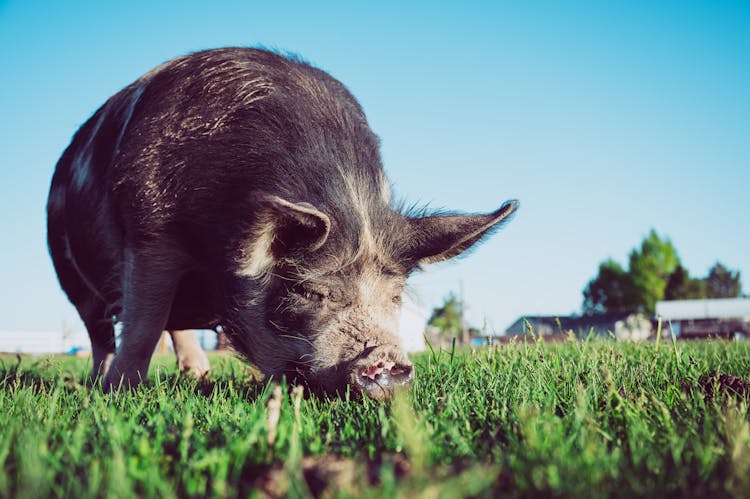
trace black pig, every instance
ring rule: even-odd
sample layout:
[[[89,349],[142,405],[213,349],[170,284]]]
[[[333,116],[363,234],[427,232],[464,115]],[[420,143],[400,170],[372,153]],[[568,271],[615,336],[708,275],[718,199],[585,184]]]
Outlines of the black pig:
[[[347,386],[376,399],[388,399],[396,387],[410,384],[414,368],[399,346],[396,334],[403,286],[408,275],[423,264],[445,260],[462,253],[508,219],[518,206],[515,201],[506,202],[494,213],[476,215],[407,213],[393,206],[390,185],[383,172],[378,143],[358,102],[338,80],[299,60],[256,48],[226,48],[195,53],[160,65],[109,99],[78,131],[56,166],[48,199],[48,245],[61,284],[89,331],[94,357],[94,376],[103,376],[104,390],[137,384],[144,376],[162,330],[223,327],[235,348],[269,376],[300,376],[311,385],[332,392]],[[122,341],[116,355],[113,324],[120,321]]]

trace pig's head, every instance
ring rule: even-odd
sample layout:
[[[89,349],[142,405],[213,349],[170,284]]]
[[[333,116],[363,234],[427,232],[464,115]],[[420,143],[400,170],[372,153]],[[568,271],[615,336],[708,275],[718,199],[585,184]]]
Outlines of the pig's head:
[[[301,377],[310,386],[332,392],[350,387],[353,391],[380,400],[389,399],[397,388],[410,385],[414,378],[413,366],[399,345],[398,332],[402,292],[408,275],[423,265],[446,260],[464,252],[493,230],[501,226],[517,208],[517,201],[507,202],[490,214],[414,216],[405,215],[384,204],[367,210],[350,210],[343,214],[341,208],[319,206],[268,196],[263,201],[256,221],[237,253],[235,274],[241,283],[233,291],[233,312],[227,315],[226,322],[234,345],[267,375]]]

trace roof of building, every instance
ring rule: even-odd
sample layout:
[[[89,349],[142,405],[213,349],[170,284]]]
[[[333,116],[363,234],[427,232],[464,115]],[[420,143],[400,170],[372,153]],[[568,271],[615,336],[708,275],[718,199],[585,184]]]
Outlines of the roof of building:
[[[662,301],[657,302],[656,307],[656,315],[661,317],[666,320],[716,319],[746,318],[750,319],[750,298],[729,298],[727,299],[710,299],[688,300]]]

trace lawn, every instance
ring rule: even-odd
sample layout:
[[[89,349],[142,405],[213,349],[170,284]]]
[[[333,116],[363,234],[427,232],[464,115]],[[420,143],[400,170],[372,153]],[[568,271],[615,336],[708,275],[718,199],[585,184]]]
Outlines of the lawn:
[[[59,356],[45,358],[0,356],[0,497],[147,497],[264,496],[453,497],[476,496],[750,497],[750,481],[750,342],[668,342],[638,344],[596,340],[547,344],[531,341],[467,351],[428,352],[415,357],[417,377],[413,388],[389,404],[342,398],[321,398],[256,379],[252,370],[230,355],[213,355],[213,378],[201,382],[177,376],[170,357],[156,357],[148,383],[136,391],[106,395],[86,384],[90,360]]]

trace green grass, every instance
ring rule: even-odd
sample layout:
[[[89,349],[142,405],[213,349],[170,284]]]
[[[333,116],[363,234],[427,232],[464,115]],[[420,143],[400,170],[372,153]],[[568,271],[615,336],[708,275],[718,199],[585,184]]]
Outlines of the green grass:
[[[0,357],[0,497],[180,497],[278,495],[441,497],[483,496],[750,497],[750,389],[750,343],[716,342],[630,344],[611,341],[585,341],[559,344],[523,343],[474,351],[430,352],[416,357],[417,377],[413,389],[389,404],[343,398],[300,397],[285,387],[280,391],[280,414],[273,441],[269,440],[269,404],[275,385],[254,381],[250,369],[231,356],[214,356],[211,382],[179,379],[168,356],[155,358],[148,383],[133,393],[104,394],[86,384],[90,360],[63,357],[31,358]]]

